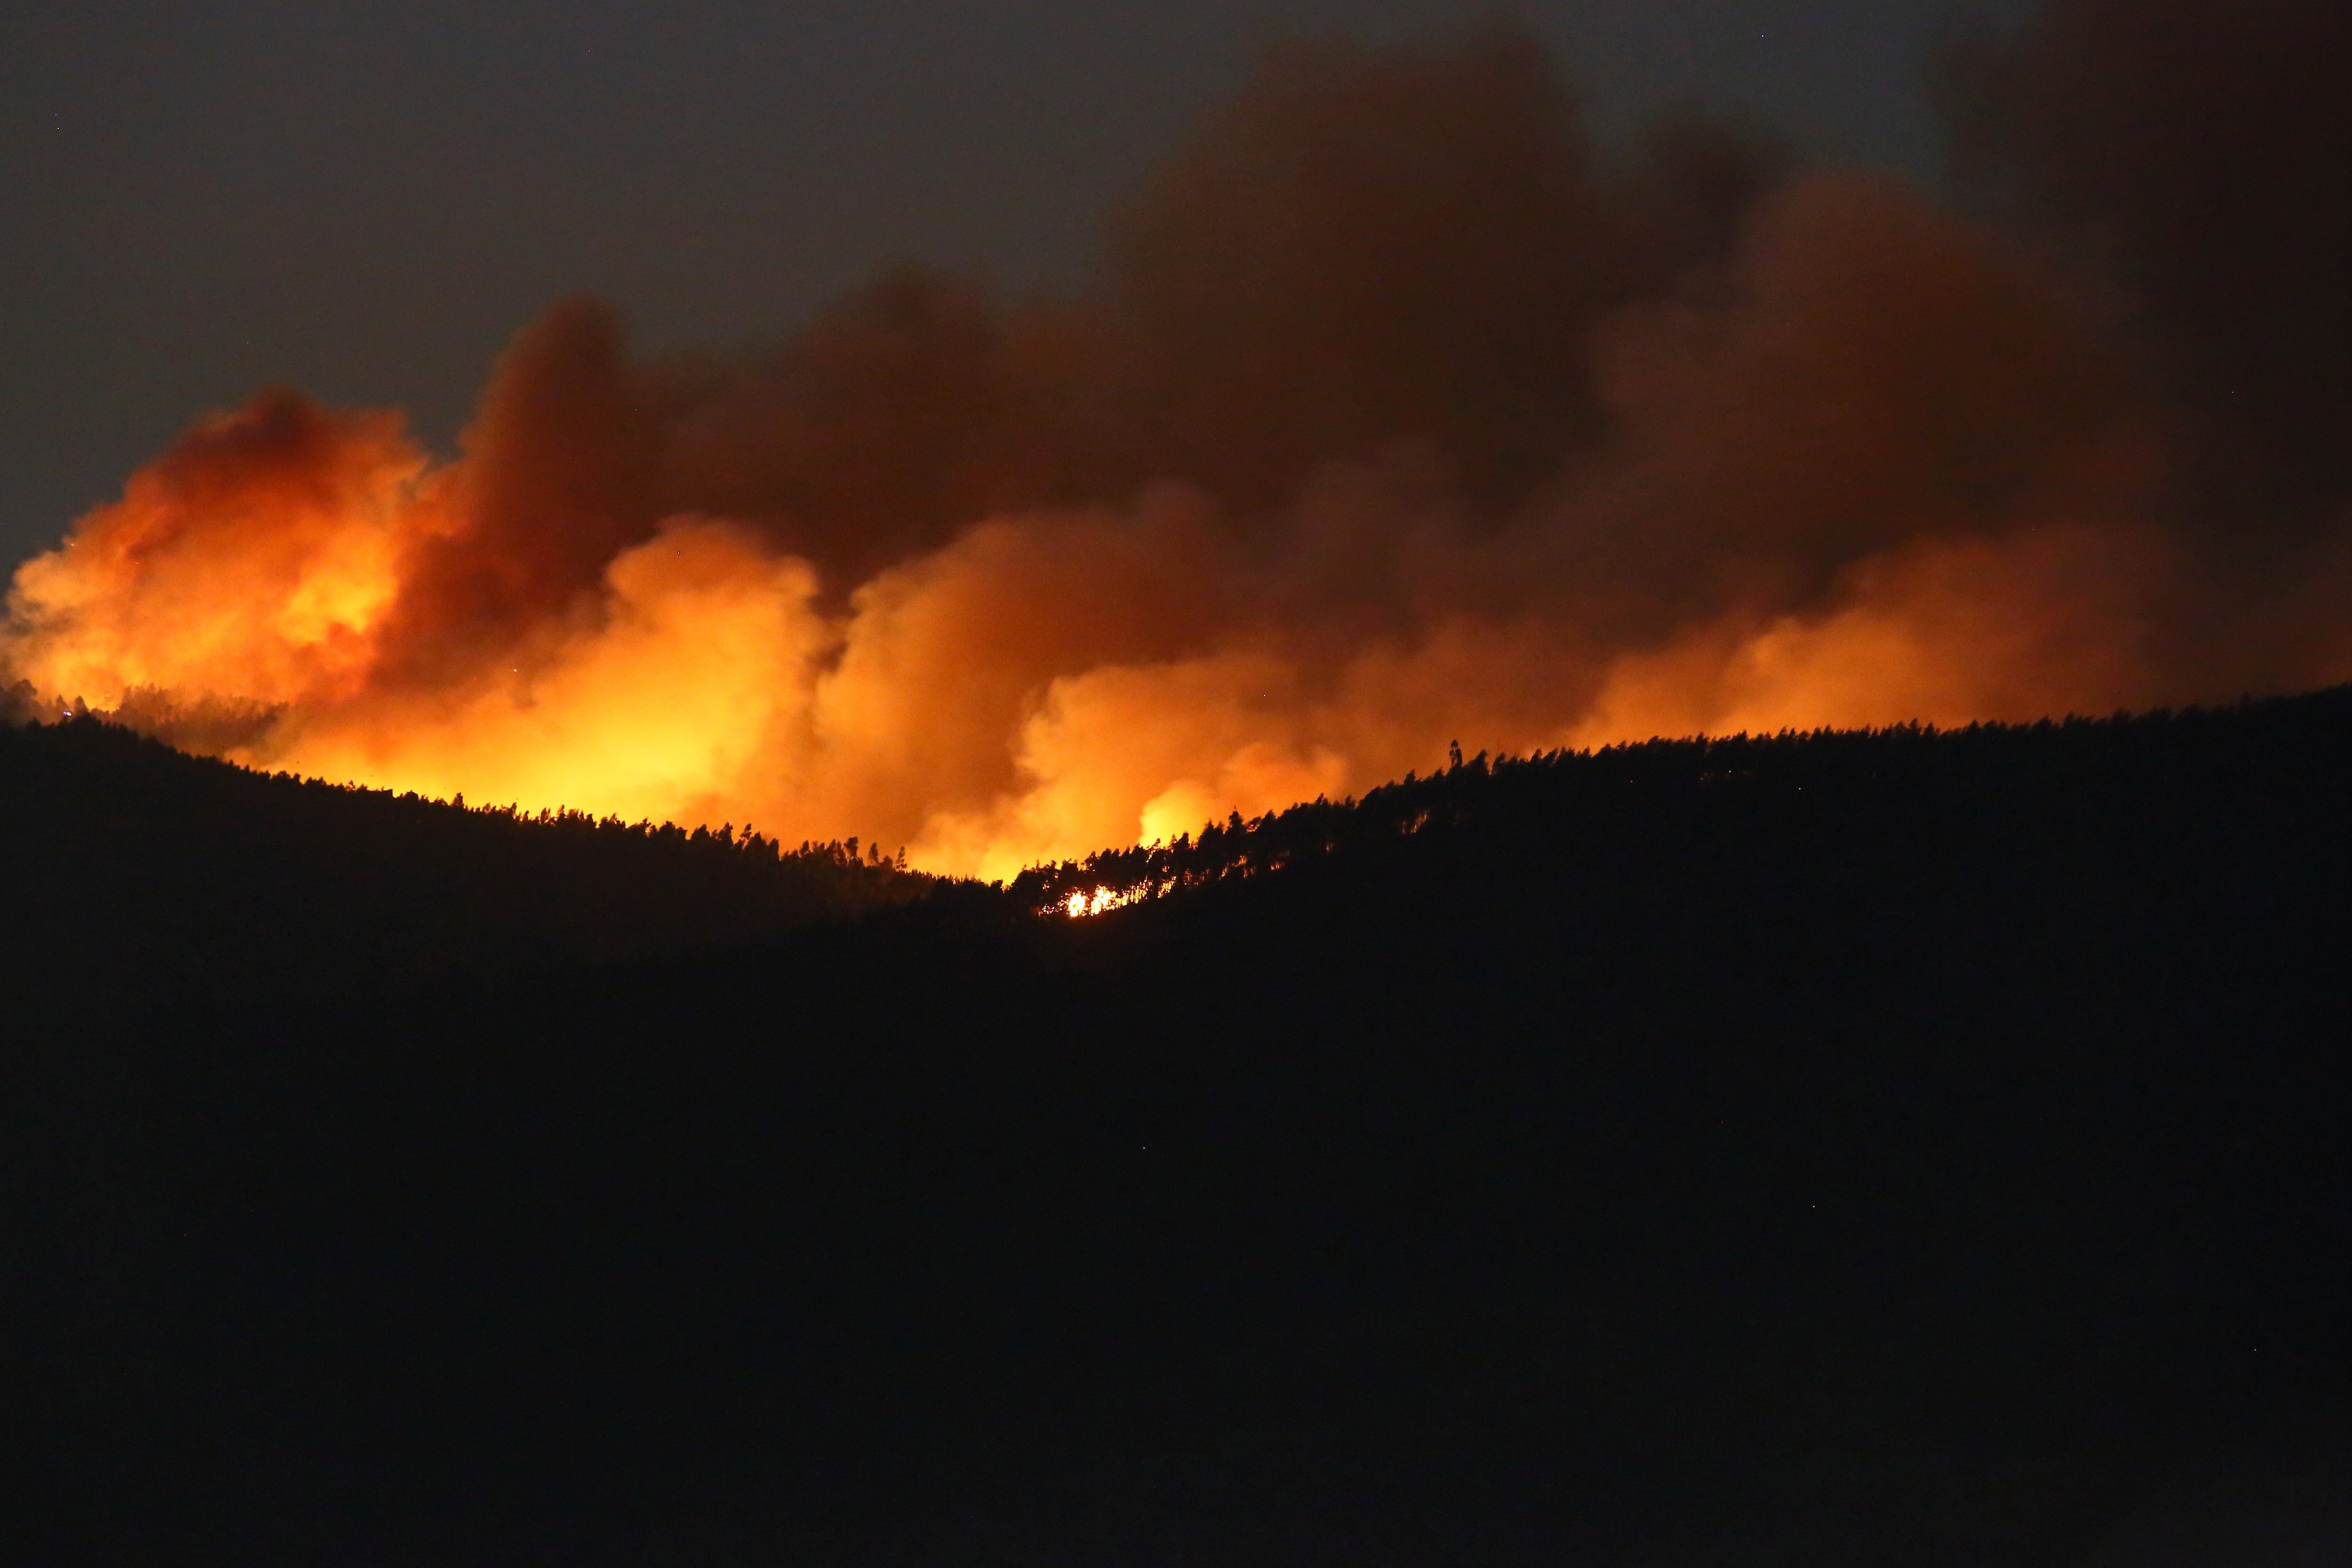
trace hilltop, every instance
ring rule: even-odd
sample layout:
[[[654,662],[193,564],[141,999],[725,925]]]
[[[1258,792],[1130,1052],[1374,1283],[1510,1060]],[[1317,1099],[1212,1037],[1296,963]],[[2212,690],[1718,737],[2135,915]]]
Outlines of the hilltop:
[[[0,1174],[9,1257],[0,1543],[21,1561],[317,1563],[1446,1563],[2080,1564],[2148,1510],[2212,1494],[2215,1510],[2325,1505],[2352,1425],[2352,690],[2221,710],[2027,726],[1675,742],[1450,766],[1435,775],[984,888],[903,882],[861,857],[840,918],[764,931],[725,921],[635,952],[539,943],[528,963],[453,965],[418,985],[401,963],[186,994],[125,971],[108,995],[26,996],[9,1047]],[[353,885],[338,825],[400,815],[547,877],[569,830],[194,771],[269,822],[270,897],[323,910]],[[183,777],[128,737],[73,725],[10,737],[15,757],[81,758],[38,853],[58,867],[108,837],[109,771]],[[89,910],[177,897],[125,855]],[[239,929],[280,956],[320,945],[263,920]],[[635,834],[631,856],[742,856]],[[1086,921],[1054,913],[1098,889],[1133,901]]]

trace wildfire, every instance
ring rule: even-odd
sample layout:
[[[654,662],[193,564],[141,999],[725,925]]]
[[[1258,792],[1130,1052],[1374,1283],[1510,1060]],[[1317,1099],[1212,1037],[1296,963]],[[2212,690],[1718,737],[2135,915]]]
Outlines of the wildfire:
[[[1116,889],[1097,886],[1088,891],[1072,891],[1063,904],[1064,912],[1070,918],[1087,918],[1140,901],[1144,895],[1137,889]]]
[[[2000,238],[1891,183],[1856,176],[1726,182],[1718,248],[1679,251],[1637,220],[1677,188],[1598,182],[1538,56],[1510,41],[1456,50],[1285,55],[1149,189],[1085,309],[1016,313],[938,279],[885,279],[764,359],[633,362],[612,311],[572,300],[525,331],[498,366],[457,459],[430,459],[388,412],[331,412],[283,390],[206,419],[14,576],[0,672],[40,700],[111,709],[181,743],[260,766],[424,793],[714,826],[759,819],[785,837],[902,842],[917,868],[988,877],[1368,787],[1441,760],[1449,742],[1517,753],[1679,732],[2003,719],[2187,700],[2352,677],[2342,620],[2352,549],[2335,522],[2233,577],[2167,507],[2163,430],[2094,322]],[[1069,898],[1071,916],[1116,907],[1100,890]]]

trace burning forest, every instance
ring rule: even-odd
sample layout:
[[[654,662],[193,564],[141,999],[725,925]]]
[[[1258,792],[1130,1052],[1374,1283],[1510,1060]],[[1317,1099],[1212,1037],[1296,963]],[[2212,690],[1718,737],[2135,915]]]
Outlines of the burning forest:
[[[1871,172],[1803,167],[1759,137],[1686,115],[1620,152],[1597,152],[1560,66],[1511,26],[1412,46],[1305,40],[1275,49],[1109,218],[1096,281],[1067,299],[1007,300],[953,275],[897,268],[776,342],[733,353],[635,355],[616,310],[587,297],[559,302],[512,340],[453,457],[425,451],[393,411],[331,408],[281,387],[207,416],[14,577],[0,660],[24,704],[95,708],[184,747],[263,768],[432,795],[905,846],[918,868],[982,877],[1372,787],[1465,747],[1520,753],[1675,734],[2039,718],[2315,687],[2352,677],[2352,383],[2344,179],[2352,132],[2335,68],[2352,54],[2352,22],[2327,6],[2063,0],[2016,37],[1954,52],[1940,75],[1962,207]]]

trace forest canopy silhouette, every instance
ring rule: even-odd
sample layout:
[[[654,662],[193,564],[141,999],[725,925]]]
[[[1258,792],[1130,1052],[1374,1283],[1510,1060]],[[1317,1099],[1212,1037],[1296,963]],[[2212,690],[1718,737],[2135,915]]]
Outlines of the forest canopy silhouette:
[[[425,454],[393,412],[329,409],[288,388],[208,416],[14,580],[0,659],[45,702],[82,700],[183,745],[267,767],[404,791],[711,826],[757,820],[786,840],[904,842],[916,867],[985,876],[1371,786],[1438,762],[1447,742],[1516,753],[1674,733],[2031,718],[2315,687],[2349,676],[2352,324],[2346,317],[2348,24],[2320,4],[2055,0],[2019,32],[1956,49],[1939,70],[1965,210],[1876,173],[1809,168],[1740,128],[1686,114],[1614,151],[1593,145],[1565,65],[1507,23],[1402,45],[1307,38],[1278,46],[1107,219],[1098,274],[1067,299],[1005,300],[971,279],[894,268],[772,343],[745,352],[639,356],[611,305],[560,301],[508,346],[452,460]]]

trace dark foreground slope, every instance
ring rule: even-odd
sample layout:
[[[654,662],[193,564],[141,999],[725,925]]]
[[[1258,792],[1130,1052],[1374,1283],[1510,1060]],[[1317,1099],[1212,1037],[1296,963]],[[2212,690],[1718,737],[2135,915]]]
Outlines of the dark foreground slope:
[[[49,725],[0,726],[0,878],[13,918],[0,958],[0,975],[47,976],[47,992],[81,996],[74,1010],[125,990],[278,983],[291,971],[344,979],[393,970],[403,976],[744,939],[907,900],[931,882],[839,843],[788,848],[730,824],[722,835],[567,813],[532,816],[262,773],[186,753],[86,716]]]
[[[2352,1392],[2352,975],[2351,693],[2216,713],[2095,725],[1650,749],[1420,781],[1268,875],[1230,876],[1091,921],[1045,920],[978,889],[771,941],[646,960],[405,984],[399,969],[150,993],[91,1010],[19,995],[1,1129],[0,1559],[39,1563],[2298,1563],[2342,1561]]]

